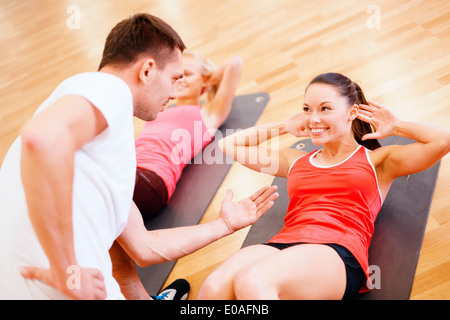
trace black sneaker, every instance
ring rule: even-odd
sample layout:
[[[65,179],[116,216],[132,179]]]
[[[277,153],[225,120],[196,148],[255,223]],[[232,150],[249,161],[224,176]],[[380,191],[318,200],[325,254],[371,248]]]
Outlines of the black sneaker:
[[[189,291],[190,290],[190,286],[189,282],[184,279],[178,279],[165,288],[157,295],[152,295],[151,298],[155,300],[187,300]]]

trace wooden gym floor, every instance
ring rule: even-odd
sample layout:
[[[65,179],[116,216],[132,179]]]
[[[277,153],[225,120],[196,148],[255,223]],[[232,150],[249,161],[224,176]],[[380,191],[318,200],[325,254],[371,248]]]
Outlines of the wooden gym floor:
[[[244,94],[266,91],[272,97],[258,124],[279,120],[300,109],[306,83],[317,74],[332,71],[344,73],[354,80],[359,80],[368,98],[390,106],[403,120],[420,121],[450,128],[450,2],[446,0],[319,0],[315,1],[291,0],[94,0],[32,0],[10,1],[1,0],[0,5],[0,163],[24,123],[62,80],[77,73],[97,70],[106,36],[117,22],[134,13],[144,11],[160,16],[179,32],[189,49],[199,51],[218,64],[231,55],[238,54],[244,59],[244,70],[237,94]],[[450,156],[446,156],[442,162],[412,292],[411,299],[450,299],[450,164]],[[168,281],[183,276],[192,284],[191,299],[195,298],[202,282],[209,273],[228,256],[239,249],[248,229],[244,229],[203,249],[196,253],[179,261]],[[202,221],[214,219],[227,188],[234,189],[236,199],[246,197],[263,184],[270,184],[273,178],[252,172],[235,163],[213,200]],[[289,146],[296,140],[286,136],[281,146]],[[143,124],[136,119],[136,135]]]

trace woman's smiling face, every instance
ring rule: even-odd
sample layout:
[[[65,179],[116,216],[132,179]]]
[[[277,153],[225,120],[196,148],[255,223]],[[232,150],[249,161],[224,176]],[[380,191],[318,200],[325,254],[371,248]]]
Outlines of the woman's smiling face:
[[[351,127],[352,121],[356,116],[358,109],[358,105],[350,106],[349,105],[346,97],[342,96],[337,88],[331,85],[315,83],[309,86],[305,93],[303,108],[307,121],[305,125],[309,133],[313,143],[316,145],[322,145],[342,137],[351,134]]]
[[[206,80],[202,73],[202,68],[198,61],[192,58],[188,58],[184,57],[183,59],[184,77],[177,82],[177,97],[183,99],[198,99],[201,95],[206,84]]]

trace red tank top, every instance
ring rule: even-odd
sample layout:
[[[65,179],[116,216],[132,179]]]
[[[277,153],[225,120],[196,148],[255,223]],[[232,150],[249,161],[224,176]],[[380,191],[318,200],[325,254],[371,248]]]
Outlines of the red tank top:
[[[296,160],[288,173],[287,188],[290,200],[283,229],[269,241],[271,242],[290,243],[300,242],[313,243],[333,243],[344,246],[354,255],[368,277],[368,250],[374,229],[374,223],[382,204],[382,197],[379,189],[375,170],[370,160],[368,150],[360,145],[347,159],[338,164],[330,166],[321,166],[314,164],[314,157],[321,150],[310,153]],[[368,291],[364,284],[362,291]]]
[[[212,137],[208,132],[200,113],[200,106],[189,106],[166,108],[155,120],[147,122],[135,142],[137,167],[152,171],[159,175],[166,185],[168,195],[169,200],[174,192],[178,181],[184,168],[198,152],[211,142]]]

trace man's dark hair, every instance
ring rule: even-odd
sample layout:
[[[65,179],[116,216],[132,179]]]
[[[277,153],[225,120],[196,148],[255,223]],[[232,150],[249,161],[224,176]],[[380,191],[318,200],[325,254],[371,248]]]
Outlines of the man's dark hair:
[[[173,50],[177,48],[183,52],[186,47],[179,35],[174,29],[161,19],[155,16],[145,13],[138,13],[118,23],[110,32],[106,40],[102,60],[99,67],[99,70],[108,64],[125,65],[134,62],[140,55],[145,53],[150,55],[156,62],[159,68],[163,68],[170,57]]]

